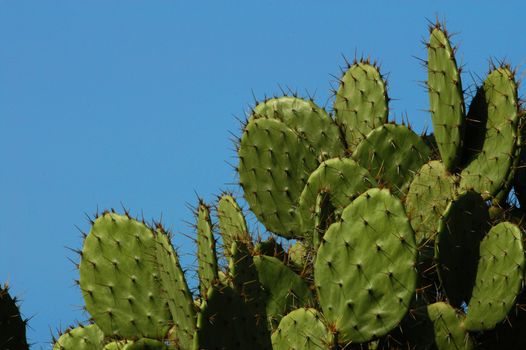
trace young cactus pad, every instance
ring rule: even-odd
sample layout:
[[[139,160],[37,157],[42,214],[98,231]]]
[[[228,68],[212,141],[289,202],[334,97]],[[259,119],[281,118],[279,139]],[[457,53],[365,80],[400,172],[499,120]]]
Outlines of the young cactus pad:
[[[215,239],[213,233],[213,229],[210,217],[210,208],[204,203],[200,201],[197,211],[197,222],[196,226],[197,230],[198,266],[198,271],[200,291],[201,295],[205,295],[213,283],[218,280],[218,265],[215,246]]]
[[[347,145],[352,151],[364,139],[369,132],[387,122],[388,112],[388,100],[386,83],[381,75],[377,66],[369,64],[368,62],[362,61],[349,65],[340,80],[340,84],[338,90],[335,95],[334,109],[336,121],[340,126],[344,133]]]
[[[430,103],[430,108],[435,136],[442,160],[445,166],[448,171],[454,170],[460,160],[465,116],[465,109],[460,71],[457,67],[453,49],[450,44],[448,36],[439,24],[430,28],[430,37],[428,45],[428,79],[427,83],[428,87]]]

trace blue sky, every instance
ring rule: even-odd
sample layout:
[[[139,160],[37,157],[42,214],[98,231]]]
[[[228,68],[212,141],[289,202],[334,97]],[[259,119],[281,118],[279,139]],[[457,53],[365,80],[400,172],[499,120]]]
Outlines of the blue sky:
[[[523,73],[526,60],[523,19],[526,5],[518,1],[505,9],[503,2],[445,1],[273,1],[12,1],[0,0],[0,233],[0,282],[9,282],[13,292],[23,300],[22,313],[31,318],[28,336],[35,349],[49,349],[50,333],[88,317],[81,310],[83,297],[73,281],[79,276],[68,259],[75,256],[64,247],[80,248],[82,243],[78,229],[90,230],[85,214],[122,205],[149,219],[158,219],[175,232],[174,244],[179,248],[185,266],[195,266],[193,242],[182,234],[193,233],[184,221],[193,221],[186,204],[196,204],[196,193],[210,201],[224,189],[234,189],[235,173],[228,163],[236,164],[230,132],[239,134],[238,120],[257,98],[280,93],[280,87],[314,95],[321,106],[330,101],[329,89],[344,62],[342,55],[353,58],[356,52],[379,60],[388,79],[392,118],[406,115],[418,131],[430,123],[427,94],[418,83],[428,76],[415,57],[425,58],[426,52],[421,42],[427,35],[427,19],[445,18],[459,48],[457,59],[465,65],[464,86],[473,83],[471,76],[485,76],[489,58],[507,59]]]

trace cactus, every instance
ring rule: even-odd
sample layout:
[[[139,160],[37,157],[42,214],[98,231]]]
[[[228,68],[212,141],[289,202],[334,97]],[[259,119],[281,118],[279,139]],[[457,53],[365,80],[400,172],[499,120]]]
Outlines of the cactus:
[[[467,303],[471,295],[476,276],[477,268],[480,257],[479,245],[489,225],[489,215],[488,210],[481,196],[474,192],[465,192],[449,203],[441,218],[437,232],[435,247],[435,258],[438,264],[437,269],[446,295],[453,306],[461,307],[462,303]]]
[[[514,78],[514,72],[507,66],[493,68],[484,82],[483,86],[479,88],[470,108],[468,117],[472,124],[479,124],[475,126],[468,125],[466,129],[466,140],[472,140],[466,146],[466,163],[461,175],[460,187],[467,190],[471,189],[480,193],[485,197],[494,196],[505,184],[511,170],[517,145],[520,141],[520,134],[518,129],[519,119],[517,88]]]
[[[402,203],[386,190],[371,189],[360,196],[345,208],[340,221],[330,226],[325,235],[318,251],[314,267],[314,276],[321,307],[326,318],[335,328],[338,335],[338,342],[366,342],[386,334],[397,326],[407,311],[415,289],[417,275],[415,268],[417,252],[414,235],[403,208]]]
[[[407,127],[403,125],[386,124],[379,127],[370,132],[364,140],[357,147],[352,157],[359,164],[364,168],[368,170],[371,175],[378,178],[381,183],[391,188],[392,192],[398,196],[402,196],[406,193],[413,176],[420,168],[424,164],[428,162],[430,153],[429,149],[422,139]]]
[[[70,328],[63,333],[54,343],[53,350],[65,350],[69,349],[88,350],[102,350],[104,346],[103,342],[104,340],[104,334],[97,325],[93,324],[89,325],[80,325],[75,328]]]
[[[449,171],[453,171],[460,160],[462,149],[462,143],[465,124],[465,110],[460,71],[457,67],[453,49],[450,43],[447,32],[439,25],[430,28],[430,38],[427,44],[428,50],[428,87],[430,103],[430,109],[437,145],[445,167]]]
[[[333,108],[335,112],[335,120],[342,130],[347,144],[350,149],[354,150],[366,136],[374,129],[386,123],[388,115],[388,100],[386,83],[375,64],[371,65],[367,60],[356,60],[353,64],[349,64],[340,81],[339,89],[335,94],[335,100]]]
[[[26,339],[26,330],[27,320],[23,319],[20,313],[17,299],[10,295],[8,285],[6,284],[0,287],[0,348],[10,350],[21,349],[19,350],[30,349]]]
[[[156,234],[144,224],[125,216],[106,212],[96,219],[89,234],[85,240],[79,269],[80,273],[80,285],[88,311],[96,323],[106,336],[134,337],[161,338],[167,334],[170,326],[170,312],[163,297],[160,276],[155,259],[157,246]]]
[[[525,259],[523,241],[526,209],[507,199],[514,193],[525,204],[524,164],[526,158],[521,136],[524,123],[514,70],[507,64],[494,65],[472,99],[466,116],[462,83],[453,47],[444,26],[432,25],[427,46],[428,90],[434,134],[418,135],[407,126],[388,121],[387,84],[376,65],[367,60],[353,61],[342,75],[331,114],[311,101],[294,96],[275,97],[258,103],[248,115],[237,147],[239,183],[249,208],[272,235],[270,239],[253,242],[243,212],[232,194],[224,193],[217,199],[215,220],[205,202],[198,202],[196,233],[199,286],[194,295],[186,283],[186,274],[171,243],[171,235],[159,224],[153,226],[109,211],[96,218],[85,240],[80,263],[80,285],[91,319],[97,324],[71,330],[60,337],[54,346],[66,350],[80,348],[79,341],[87,338],[105,349],[138,348],[194,350],[221,349],[430,349],[491,349],[504,340],[508,348],[523,348],[526,314],[522,309],[526,292],[524,287]],[[224,254],[217,254],[215,227],[219,228]]]
[[[285,316],[281,321],[277,329],[272,336],[272,341],[273,349],[278,350],[301,349],[309,350],[322,349],[330,349],[332,341],[332,335],[324,323],[322,316],[316,309],[310,308],[298,308]]]
[[[213,229],[210,217],[210,209],[204,202],[200,202],[197,211],[197,223],[196,227],[197,235],[197,248],[199,284],[201,295],[206,295],[208,290],[215,282],[218,278],[218,265],[215,247],[215,239],[213,235]]]
[[[515,304],[516,299],[520,291],[523,280],[525,259],[521,230],[514,224],[507,222],[501,222],[490,230],[480,244],[480,257],[474,286],[468,309],[465,325],[466,329],[473,331],[478,331],[492,329],[505,318]]]

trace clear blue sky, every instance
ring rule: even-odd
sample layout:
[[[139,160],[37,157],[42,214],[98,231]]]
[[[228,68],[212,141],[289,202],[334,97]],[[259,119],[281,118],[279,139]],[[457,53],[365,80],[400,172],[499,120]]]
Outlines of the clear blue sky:
[[[425,58],[426,52],[420,40],[427,36],[427,18],[446,17],[449,30],[460,33],[453,40],[460,46],[457,58],[465,65],[464,84],[472,83],[469,73],[482,76],[487,72],[489,58],[507,58],[514,66],[526,64],[524,17],[526,6],[521,0],[512,5],[493,1],[297,1],[283,0],[261,1],[46,1],[0,0],[0,203],[0,281],[9,281],[14,293],[23,299],[22,314],[32,318],[28,335],[35,349],[48,349],[52,331],[86,319],[81,294],[73,282],[79,275],[67,258],[75,256],[64,247],[80,248],[82,242],[75,226],[90,230],[84,213],[124,205],[135,214],[144,213],[145,218],[163,218],[164,225],[176,232],[192,233],[184,221],[193,221],[185,203],[195,204],[195,191],[209,201],[237,179],[227,162],[236,163],[229,132],[239,133],[235,116],[242,117],[254,98],[279,93],[279,86],[313,94],[321,105],[326,103],[333,78],[343,63],[342,54],[353,58],[355,51],[381,60],[383,72],[389,75],[392,116],[407,115],[418,131],[429,124],[427,93],[417,84],[428,76],[414,56]],[[174,238],[186,266],[194,265],[194,248],[190,240],[178,233]]]

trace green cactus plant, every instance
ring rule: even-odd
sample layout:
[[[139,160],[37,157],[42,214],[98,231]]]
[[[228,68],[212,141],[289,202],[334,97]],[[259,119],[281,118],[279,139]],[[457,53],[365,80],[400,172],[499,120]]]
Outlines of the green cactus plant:
[[[10,295],[8,285],[4,284],[3,286],[0,286],[0,348],[10,350],[21,349],[19,350],[29,349],[29,345],[26,338],[26,330],[27,320],[21,316],[18,304],[18,300]]]
[[[250,209],[273,237],[253,243],[243,211],[232,193],[222,193],[216,205],[216,224],[207,204],[198,202],[196,232],[199,285],[195,296],[189,288],[169,233],[160,225],[152,226],[108,211],[95,220],[82,248],[79,283],[94,325],[73,329],[61,336],[54,346],[66,350],[81,348],[78,342],[90,340],[101,349],[139,348],[191,350],[228,349],[474,349],[493,349],[504,337],[508,348],[522,348],[521,332],[526,331],[526,313],[520,308],[524,301],[525,256],[523,243],[526,209],[507,199],[514,191],[524,205],[524,149],[521,138],[523,121],[515,72],[506,64],[494,65],[471,101],[467,114],[461,76],[447,31],[441,24],[432,25],[427,45],[428,91],[434,134],[418,135],[407,126],[388,121],[387,84],[376,65],[366,60],[356,60],[342,74],[331,114],[311,101],[294,96],[276,97],[257,103],[246,119],[237,147],[239,184]],[[218,227],[227,264],[217,251],[214,227]],[[506,319],[518,329],[507,328]]]

